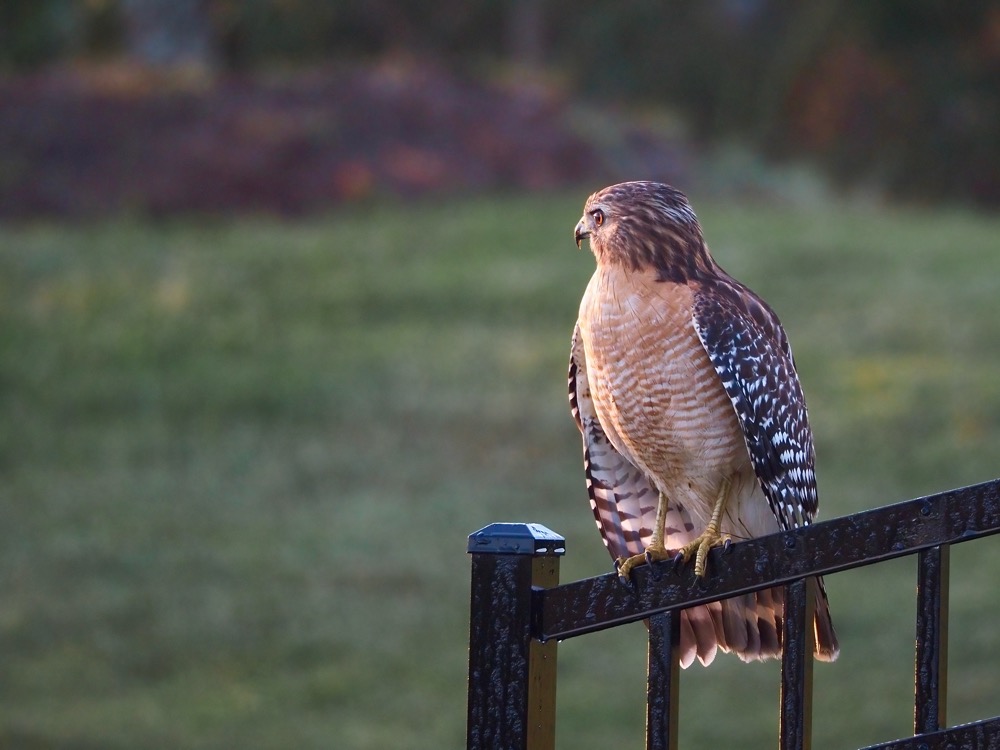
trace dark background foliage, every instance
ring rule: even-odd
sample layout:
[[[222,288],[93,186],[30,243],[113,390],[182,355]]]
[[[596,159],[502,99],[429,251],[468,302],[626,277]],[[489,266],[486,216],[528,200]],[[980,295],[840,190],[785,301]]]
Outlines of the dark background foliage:
[[[708,0],[696,3],[635,0],[581,4],[562,0],[444,0],[431,6],[416,0],[372,0],[365,3],[306,0],[7,0],[0,12],[0,63],[9,70],[28,71],[60,61],[122,57],[154,65],[187,62],[221,71],[251,71],[275,66],[383,59],[388,56],[431,61],[454,74],[481,76],[505,67],[513,79],[543,70],[560,81],[565,92],[610,108],[623,104],[667,107],[686,121],[689,135],[697,144],[734,140],[778,159],[809,159],[845,185],[872,185],[908,199],[928,199],[996,205],[1000,196],[1000,6],[987,0],[948,4],[924,0],[879,0],[859,4],[829,0],[801,4],[790,0]]]

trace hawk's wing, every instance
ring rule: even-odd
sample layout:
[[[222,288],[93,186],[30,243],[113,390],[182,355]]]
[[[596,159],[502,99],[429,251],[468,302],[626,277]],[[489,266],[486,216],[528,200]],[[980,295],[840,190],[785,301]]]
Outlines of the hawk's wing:
[[[723,274],[701,284],[696,290],[694,300],[694,326],[735,409],[756,475],[771,509],[783,530],[807,524],[815,517],[818,505],[815,472],[815,453],[805,402],[786,335],[775,313],[749,289]]]
[[[771,509],[783,531],[808,524],[815,518],[818,508],[814,446],[805,402],[786,335],[774,311],[744,285],[722,273],[696,289],[694,303],[694,326],[735,409],[758,481]],[[816,578],[817,595],[814,628],[817,660],[834,661],[839,653],[839,645],[830,617],[829,604],[822,578]]]

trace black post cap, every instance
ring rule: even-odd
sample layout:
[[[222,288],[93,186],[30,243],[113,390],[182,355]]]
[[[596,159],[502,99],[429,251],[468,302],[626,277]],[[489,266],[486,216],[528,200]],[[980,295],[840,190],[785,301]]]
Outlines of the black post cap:
[[[557,556],[565,554],[565,539],[541,524],[533,523],[493,523],[471,534],[468,541],[468,552],[473,553],[534,555],[532,556],[553,555]]]

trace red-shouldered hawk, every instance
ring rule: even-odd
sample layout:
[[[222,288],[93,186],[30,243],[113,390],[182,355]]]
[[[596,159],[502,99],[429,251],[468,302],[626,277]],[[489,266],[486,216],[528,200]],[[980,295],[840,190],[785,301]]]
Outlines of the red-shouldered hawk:
[[[573,338],[569,374],[570,406],[583,436],[587,486],[598,527],[622,577],[647,560],[695,557],[695,574],[703,577],[707,550],[728,540],[753,538],[811,523],[817,510],[813,439],[788,340],[775,312],[749,289],[728,275],[712,258],[695,215],[684,194],[665,184],[631,182],[611,186],[589,196],[574,234],[578,245],[587,237],[598,265],[583,297]],[[687,667],[696,657],[707,666],[721,647],[747,661],[779,656],[783,589],[774,588],[686,610],[681,621],[681,665]],[[835,660],[839,650],[822,581],[816,578],[815,658]]]

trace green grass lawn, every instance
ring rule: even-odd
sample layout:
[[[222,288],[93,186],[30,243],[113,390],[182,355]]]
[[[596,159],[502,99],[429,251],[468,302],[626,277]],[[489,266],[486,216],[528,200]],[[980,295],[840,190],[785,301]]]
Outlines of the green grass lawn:
[[[610,564],[593,524],[582,479],[579,439],[567,410],[564,381],[570,331],[594,259],[570,238],[587,190],[570,195],[358,208],[304,221],[167,222],[0,228],[0,746],[14,748],[456,748],[464,744],[469,533],[495,520],[536,521],[567,536],[563,581],[608,571]],[[1000,476],[1000,220],[957,211],[855,209],[839,205],[800,209],[696,200],[710,244],[721,264],[768,299],[783,318],[794,346],[816,433],[823,518]],[[842,660],[816,668],[815,747],[854,747],[907,734],[911,719],[914,561],[910,558],[828,579]],[[640,747],[643,737],[645,632],[637,625],[568,641],[560,647],[559,748]],[[956,547],[953,560],[949,720],[958,722],[1000,713],[999,541]],[[682,746],[768,748],[776,744],[777,665],[745,665],[722,655],[710,669],[693,668],[682,674]]]

